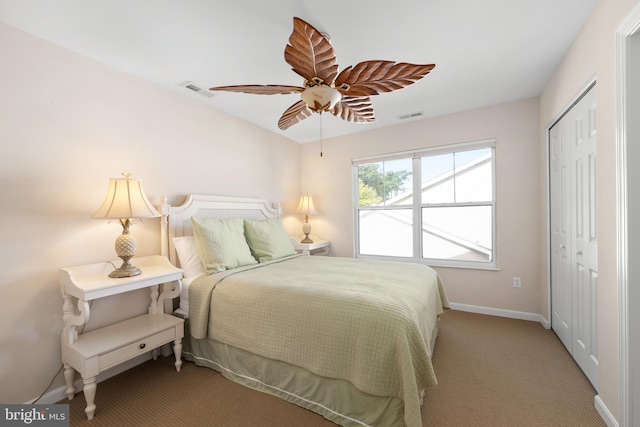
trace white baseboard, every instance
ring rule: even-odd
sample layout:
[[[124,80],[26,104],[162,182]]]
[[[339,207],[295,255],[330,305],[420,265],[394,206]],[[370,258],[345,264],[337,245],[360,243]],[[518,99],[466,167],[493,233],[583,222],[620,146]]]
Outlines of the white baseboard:
[[[97,376],[96,381],[98,383],[121,373],[151,359],[151,354],[150,352],[120,364],[104,372]],[[37,403],[42,404],[53,404],[67,398],[66,393],[66,384],[45,394]],[[77,374],[77,378],[74,384],[76,394],[83,392],[83,381]],[[24,403],[27,404],[31,404],[35,399]]]
[[[550,322],[541,315],[540,314],[508,310],[489,307],[471,305],[455,303],[450,303],[451,309],[455,310],[502,317],[524,320],[533,321],[541,323],[546,329],[550,329]]]
[[[604,420],[608,427],[620,427],[617,421],[606,406],[599,396],[600,395],[596,395],[594,401],[595,407],[600,416]]]

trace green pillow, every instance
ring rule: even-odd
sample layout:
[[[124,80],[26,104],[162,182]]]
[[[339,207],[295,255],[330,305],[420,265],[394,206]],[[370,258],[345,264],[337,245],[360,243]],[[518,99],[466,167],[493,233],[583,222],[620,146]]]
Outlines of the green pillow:
[[[297,254],[282,224],[280,218],[271,218],[260,221],[254,221],[244,220],[244,228],[247,241],[255,258],[260,262],[268,261],[295,254]]]
[[[193,232],[198,253],[207,274],[212,274],[220,271],[257,263],[256,259],[252,255],[244,235],[243,219],[239,218],[218,220],[219,219],[200,219],[192,217]]]

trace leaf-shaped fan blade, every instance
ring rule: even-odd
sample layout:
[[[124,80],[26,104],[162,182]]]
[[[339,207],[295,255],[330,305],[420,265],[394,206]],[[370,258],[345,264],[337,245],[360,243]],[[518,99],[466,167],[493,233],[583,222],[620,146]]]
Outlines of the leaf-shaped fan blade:
[[[222,86],[209,88],[212,91],[225,91],[246,93],[255,94],[263,94],[267,95],[276,94],[281,94],[300,93],[304,91],[304,87],[280,85],[237,85],[235,86]]]
[[[313,81],[314,77],[321,79],[325,84],[330,85],[333,83],[338,72],[338,67],[333,49],[330,43],[319,31],[309,24],[301,19],[294,17],[294,27],[284,54],[286,62],[290,64],[295,72],[308,81]]]
[[[338,102],[330,112],[335,115],[349,122],[360,123],[367,123],[375,121],[374,111],[369,97],[350,97],[344,96],[340,102]]]
[[[281,130],[285,130],[291,126],[303,120],[311,115],[312,113],[311,109],[301,100],[300,100],[288,108],[283,114],[279,120],[278,126]]]
[[[419,80],[428,74],[435,66],[436,64],[420,65],[405,63],[397,63],[390,61],[373,60],[362,62],[354,66],[344,69],[337,78],[335,82],[335,86],[342,94],[354,97],[358,97],[374,95],[381,93],[394,91],[405,87]]]

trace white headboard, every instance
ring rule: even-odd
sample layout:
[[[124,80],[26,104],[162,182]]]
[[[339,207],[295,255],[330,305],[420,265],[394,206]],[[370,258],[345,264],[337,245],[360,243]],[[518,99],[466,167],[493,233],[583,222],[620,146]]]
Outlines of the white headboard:
[[[179,266],[178,259],[172,239],[178,236],[192,235],[192,228],[191,217],[224,219],[225,218],[242,218],[252,220],[259,220],[267,218],[277,217],[281,215],[281,209],[279,205],[271,204],[262,199],[241,197],[192,194],[187,196],[183,204],[175,207],[168,204],[165,197],[159,211],[162,215],[161,222],[161,253],[169,258],[173,265]]]

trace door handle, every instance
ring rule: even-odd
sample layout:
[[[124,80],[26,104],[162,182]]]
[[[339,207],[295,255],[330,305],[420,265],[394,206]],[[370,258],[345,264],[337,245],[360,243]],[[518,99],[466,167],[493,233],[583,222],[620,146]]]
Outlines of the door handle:
[[[578,251],[577,250],[576,255],[581,255],[584,253],[582,251]]]

